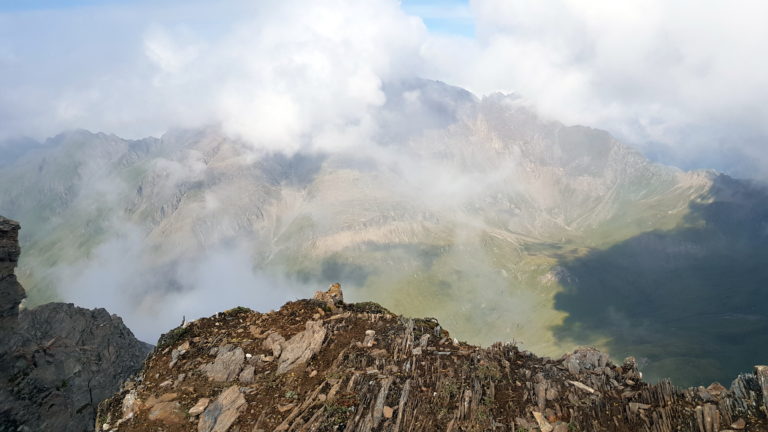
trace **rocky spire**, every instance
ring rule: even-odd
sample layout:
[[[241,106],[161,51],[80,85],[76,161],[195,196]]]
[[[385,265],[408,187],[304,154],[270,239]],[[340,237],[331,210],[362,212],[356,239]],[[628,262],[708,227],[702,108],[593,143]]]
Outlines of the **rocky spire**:
[[[324,292],[320,291],[316,291],[314,295],[314,299],[322,302],[326,304],[332,311],[336,310],[338,305],[344,301],[340,283],[337,282],[330,285],[329,289]]]
[[[20,227],[18,222],[0,216],[0,327],[6,327],[14,323],[18,314],[18,307],[21,302],[26,296],[24,289],[18,282],[14,273],[20,253],[20,249],[18,241],[18,234]]]

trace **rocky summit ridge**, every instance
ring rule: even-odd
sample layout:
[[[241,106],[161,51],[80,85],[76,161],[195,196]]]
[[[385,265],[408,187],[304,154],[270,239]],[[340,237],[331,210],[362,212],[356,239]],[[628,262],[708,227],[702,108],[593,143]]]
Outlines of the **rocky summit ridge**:
[[[13,274],[20,254],[18,241],[19,223],[0,216],[0,432],[70,431],[75,432],[92,430],[98,403],[118,390],[122,382],[137,371],[152,347],[137,340],[120,318],[102,309],[90,310],[63,303],[50,303],[31,309],[18,309],[26,293]]]
[[[375,303],[344,303],[340,285],[334,284],[328,292],[318,292],[314,299],[291,301],[275,312],[259,313],[246,308],[237,308],[186,324],[163,335],[141,372],[116,394],[99,405],[97,431],[149,431],[248,432],[271,431],[529,431],[552,432],[585,431],[768,431],[768,366],[757,366],[753,373],[740,374],[728,389],[716,382],[706,387],[679,389],[667,381],[646,383],[631,356],[618,364],[596,349],[582,348],[557,359],[539,357],[512,344],[497,343],[486,349],[457,341],[433,318],[413,319],[394,314]]]

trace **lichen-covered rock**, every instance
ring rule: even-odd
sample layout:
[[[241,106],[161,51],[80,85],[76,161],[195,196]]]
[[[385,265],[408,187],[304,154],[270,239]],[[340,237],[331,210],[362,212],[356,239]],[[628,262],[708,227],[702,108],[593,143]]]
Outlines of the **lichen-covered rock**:
[[[193,407],[189,409],[188,413],[192,416],[196,416],[201,414],[206,409],[210,402],[210,398],[201,398]]]
[[[245,361],[245,353],[240,347],[236,347],[230,344],[219,347],[215,361],[201,367],[201,369],[208,377],[212,381],[226,382],[231,381],[238,377]]]
[[[328,290],[324,292],[322,291],[316,291],[314,295],[314,299],[318,300],[334,305],[344,302],[343,294],[340,283],[335,283],[330,285]]]
[[[228,388],[211,404],[205,410],[200,417],[198,424],[198,432],[226,432],[229,428],[237,419],[241,412],[245,407],[246,402],[244,396],[236,385]]]
[[[280,334],[276,332],[272,332],[267,336],[262,345],[266,349],[272,351],[272,357],[279,357],[282,352],[283,347],[286,341]]]
[[[320,321],[307,321],[305,331],[298,333],[284,343],[278,361],[278,368],[276,373],[279,375],[289,371],[298,365],[304,363],[311,358],[311,356],[318,353],[321,347],[327,331]]]
[[[186,421],[186,417],[182,411],[179,402],[175,401],[169,401],[165,402],[159,402],[153,405],[150,409],[147,417],[151,420],[158,421],[167,424],[184,424]]]
[[[335,283],[330,286],[328,290],[324,292],[320,291],[316,291],[314,295],[314,299],[322,302],[326,304],[329,309],[334,312],[338,310],[337,306],[343,302],[343,293],[341,289],[341,285],[339,283]]]
[[[599,370],[603,368],[609,360],[609,356],[608,355],[593,348],[587,347],[576,349],[573,353],[565,355],[564,364],[572,375],[578,375],[583,371]]]

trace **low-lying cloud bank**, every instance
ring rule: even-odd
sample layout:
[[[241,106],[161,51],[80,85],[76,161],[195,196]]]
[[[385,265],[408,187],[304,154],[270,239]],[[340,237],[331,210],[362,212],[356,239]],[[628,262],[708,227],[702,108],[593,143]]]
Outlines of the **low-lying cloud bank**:
[[[139,339],[154,343],[160,333],[180,325],[184,319],[189,321],[231,308],[245,305],[260,311],[276,309],[289,300],[307,296],[313,288],[278,275],[271,275],[255,267],[251,247],[244,243],[235,244],[223,243],[190,258],[176,261],[160,268],[150,260],[155,256],[148,249],[148,242],[139,228],[121,222],[110,239],[96,248],[87,260],[51,269],[56,278],[58,292],[68,300],[84,307],[107,307],[109,311],[122,317]]]

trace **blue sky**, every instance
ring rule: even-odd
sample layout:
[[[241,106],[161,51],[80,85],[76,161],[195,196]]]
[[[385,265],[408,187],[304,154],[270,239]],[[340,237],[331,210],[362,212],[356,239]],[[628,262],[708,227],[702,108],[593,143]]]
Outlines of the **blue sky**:
[[[474,24],[469,6],[469,0],[402,0],[402,7],[407,13],[421,17],[428,29],[433,33],[456,35],[470,37],[474,37]],[[0,0],[0,12],[12,12],[54,9],[65,9],[81,7],[98,6],[121,4],[125,5],[139,3],[148,3],[144,0]]]
[[[471,13],[468,0],[402,0],[402,7],[407,13],[421,17],[425,24],[431,32],[458,35],[470,37],[474,36],[474,22]]]
[[[125,3],[131,3],[131,0],[75,0],[71,1],[65,0],[0,0],[0,12],[7,12],[50,9],[73,8],[83,6],[91,6],[104,4]]]

